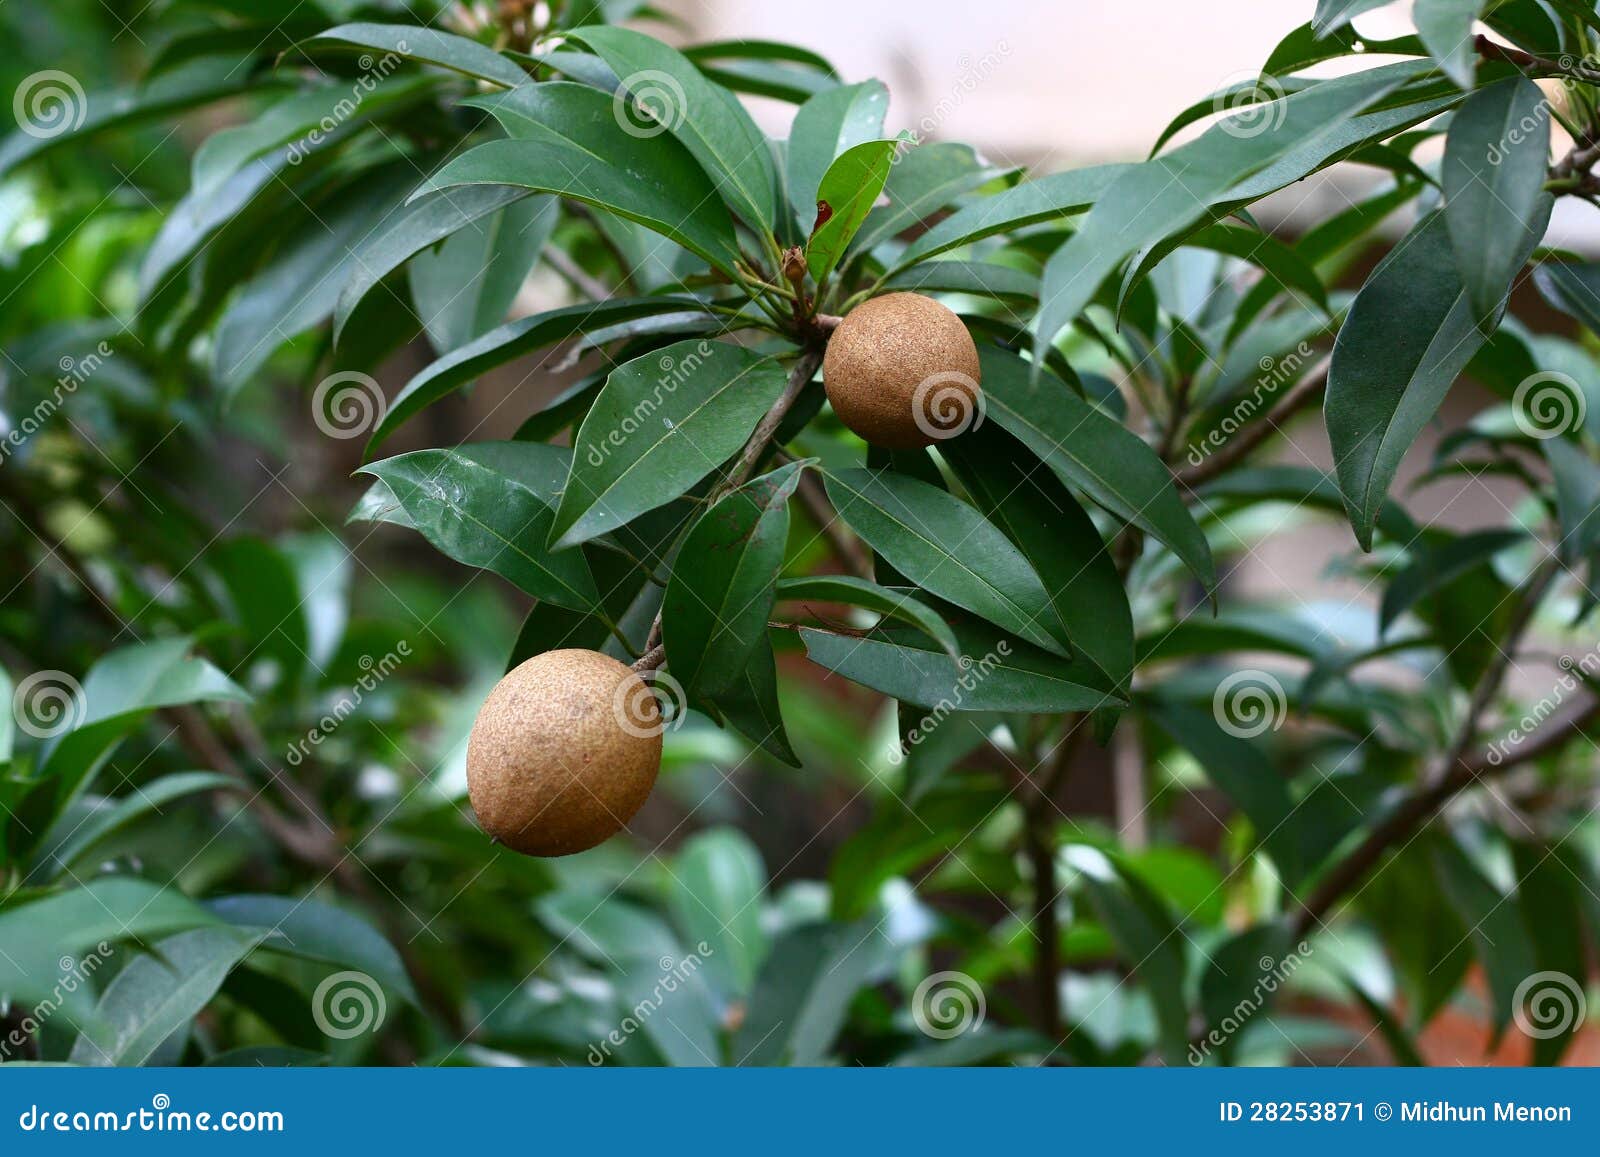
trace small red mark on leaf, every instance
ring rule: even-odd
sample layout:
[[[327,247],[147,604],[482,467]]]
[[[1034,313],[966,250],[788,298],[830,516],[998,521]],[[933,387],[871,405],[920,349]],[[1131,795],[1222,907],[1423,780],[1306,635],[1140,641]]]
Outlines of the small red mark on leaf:
[[[812,232],[813,236],[833,216],[832,206],[826,200],[818,200],[817,205],[817,213]]]

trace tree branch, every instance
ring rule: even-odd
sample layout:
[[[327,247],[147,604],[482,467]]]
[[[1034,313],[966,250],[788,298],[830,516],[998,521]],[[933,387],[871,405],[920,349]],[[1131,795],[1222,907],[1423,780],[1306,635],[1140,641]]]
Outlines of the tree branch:
[[[1600,700],[1592,697],[1577,700],[1546,721],[1534,739],[1507,756],[1493,747],[1468,755],[1482,715],[1498,691],[1521,638],[1561,565],[1553,557],[1531,575],[1499,656],[1476,685],[1456,739],[1439,773],[1425,786],[1413,792],[1391,811],[1350,854],[1331,869],[1296,915],[1292,935],[1297,940],[1312,930],[1343,896],[1360,884],[1393,847],[1404,843],[1462,791],[1558,750],[1600,715]]]
[[[1330,362],[1325,361],[1289,390],[1261,420],[1244,427],[1222,446],[1199,463],[1177,473],[1176,478],[1181,485],[1193,489],[1232,468],[1271,436],[1281,432],[1282,425],[1316,397],[1326,384]]]

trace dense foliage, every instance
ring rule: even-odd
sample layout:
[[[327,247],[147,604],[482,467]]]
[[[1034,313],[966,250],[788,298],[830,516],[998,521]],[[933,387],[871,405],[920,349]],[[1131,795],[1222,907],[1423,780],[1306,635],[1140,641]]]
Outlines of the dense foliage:
[[[1032,174],[992,165],[966,145],[884,132],[891,94],[880,81],[847,82],[811,50],[768,42],[688,43],[668,19],[625,0],[457,6],[385,0],[179,0],[6,11],[18,130],[0,146],[2,343],[0,679],[15,711],[0,718],[0,1059],[87,1063],[1198,1063],[1419,1060],[1415,1035],[1448,1006],[1475,1008],[1549,1064],[1578,1033],[1600,914],[1590,650],[1600,538],[1600,270],[1545,240],[1557,199],[1600,205],[1600,15],[1582,0],[1417,0],[1416,35],[1370,42],[1350,22],[1383,3],[1322,0],[1253,77],[1181,112],[1146,161]],[[662,781],[631,832],[579,857],[535,861],[490,843],[465,805],[464,737],[486,692],[510,665],[561,646],[605,650],[651,675],[668,727]],[[868,448],[828,408],[819,371],[831,334],[860,303],[898,290],[938,296],[978,343],[982,398],[930,388],[929,449]],[[1349,524],[1355,541],[1326,560],[1361,588],[1346,605],[1262,606],[1235,591],[1256,546],[1307,521]],[[1291,237],[1263,230],[1257,203],[1337,163],[1377,174],[1367,194]],[[1413,487],[1484,478],[1511,497],[1498,524],[1457,531],[1407,513]],[[1413,451],[1452,389],[1490,402]],[[758,129],[749,98],[791,106],[785,140]]]

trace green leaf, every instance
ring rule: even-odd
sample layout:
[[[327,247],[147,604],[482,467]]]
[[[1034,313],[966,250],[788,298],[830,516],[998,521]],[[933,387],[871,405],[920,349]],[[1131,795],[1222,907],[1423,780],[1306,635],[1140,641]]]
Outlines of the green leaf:
[[[597,90],[567,82],[548,82],[478,99],[474,103],[493,112],[517,139],[488,141],[447,163],[424,183],[419,191],[483,184],[511,185],[564,196],[606,209],[671,239],[727,273],[740,256],[731,221],[716,202],[716,189],[691,155],[672,136],[636,136],[624,131],[613,114],[612,101]]]
[[[786,734],[779,701],[775,656],[769,639],[764,637],[735,678],[716,694],[713,706],[730,725],[777,759],[794,768],[802,764],[792,748]]]
[[[1102,281],[1133,253],[1203,222],[1210,208],[1242,195],[1236,191],[1244,182],[1285,157],[1306,156],[1314,166],[1322,162],[1317,146],[1334,140],[1337,130],[1419,70],[1414,62],[1406,62],[1327,81],[1274,102],[1268,112],[1256,110],[1239,115],[1255,118],[1240,125],[1235,116],[1223,120],[1191,143],[1122,172],[1102,194],[1075,234],[1051,257],[1045,268],[1040,310],[1035,325],[1035,363],[1043,364],[1045,347],[1090,303]]]
[[[703,970],[726,1002],[749,995],[768,950],[768,939],[761,920],[763,896],[768,878],[760,854],[748,838],[734,828],[718,828],[695,835],[685,843],[669,867],[668,905],[678,929],[692,949],[704,956]]]
[[[863,83],[827,89],[806,101],[795,113],[787,145],[787,187],[789,202],[804,230],[811,229],[823,176],[835,159],[851,147],[881,138],[890,95],[881,81],[870,80]]]
[[[1259,841],[1266,847],[1286,884],[1296,886],[1309,868],[1296,819],[1296,808],[1285,779],[1272,764],[1257,743],[1225,732],[1214,716],[1179,703],[1150,703],[1145,706],[1145,715],[1198,760],[1213,783],[1249,818]]]
[[[1556,549],[1563,557],[1574,559],[1586,557],[1600,541],[1600,468],[1588,452],[1564,437],[1546,438],[1540,444],[1554,479],[1557,511],[1562,534]]]
[[[476,186],[448,193],[438,193],[413,202],[391,216],[387,224],[363,240],[357,248],[352,273],[341,290],[334,315],[336,341],[358,305],[391,272],[417,254],[473,223],[531,195],[528,191],[511,186]]]
[[[341,909],[309,897],[285,897],[266,895],[234,895],[208,901],[204,907],[221,920],[249,932],[262,932],[259,948],[349,969],[358,970],[416,1006],[418,999],[398,951],[363,919]]]
[[[816,1065],[826,1059],[857,993],[865,986],[885,938],[880,923],[870,918],[854,925],[810,924],[789,930],[777,939],[757,980],[746,1019],[734,1036],[732,1056],[741,1066]]]
[[[1037,299],[1040,283],[1037,275],[999,264],[942,260],[923,263],[897,273],[885,281],[885,288],[928,293],[963,293],[1017,302],[1025,302]]]
[[[885,471],[847,470],[827,475],[826,488],[840,516],[897,571],[929,591],[992,622],[1049,651],[1068,655],[1066,639],[1045,587],[1025,556],[991,523],[968,504],[927,483]]]
[[[1411,562],[1390,578],[1383,594],[1379,617],[1379,633],[1381,638],[1403,613],[1424,598],[1494,558],[1503,551],[1530,542],[1527,533],[1521,529],[1480,531],[1452,537],[1440,545],[1425,538],[1410,546]]]
[[[1484,341],[1456,269],[1443,213],[1436,212],[1423,219],[1372,273],[1355,300],[1336,339],[1326,393],[1324,413],[1340,487],[1353,529],[1363,549],[1370,549],[1376,517],[1407,448],[1440,405],[1447,390]],[[1524,238],[1524,259],[1534,244],[1534,232]]]
[[[786,374],[775,359],[741,347],[701,340],[681,342],[633,360],[614,370],[577,433],[572,470],[550,535],[557,548],[591,539],[683,494],[741,448],[752,431],[786,387]]]
[[[917,632],[885,632],[861,639],[803,627],[799,632],[809,658],[822,667],[895,698],[933,711],[937,720],[952,711],[1006,711],[1033,714],[1095,709],[1125,705],[1124,701],[1085,682],[1073,665],[1054,655],[974,626],[958,631],[964,654],[955,661]]]
[[[28,122],[0,143],[0,178],[22,163],[66,145],[81,147],[85,138],[210,103],[264,85],[273,86],[278,82],[260,79],[236,60],[217,59],[202,61],[131,88],[84,93],[74,79],[70,84],[53,76],[50,71],[33,74],[20,83],[13,95],[13,110],[22,110]]]
[[[1092,500],[1121,519],[1139,527],[1172,549],[1209,591],[1217,584],[1214,565],[1204,536],[1178,494],[1170,472],[1149,445],[1099,409],[1084,401],[1059,380],[1045,374],[1033,379],[1029,365],[1015,355],[995,348],[980,351],[984,397],[989,417],[1021,441],[1065,483],[1079,488]]]
[[[311,143],[305,139],[315,131],[328,132],[327,125],[361,124],[412,106],[438,89],[434,78],[415,76],[381,78],[369,89],[337,82],[286,95],[252,120],[211,134],[195,152],[190,181],[196,194],[212,193],[254,158],[287,145],[289,164],[300,164],[302,151]]]
[[[893,273],[949,250],[1000,233],[1078,213],[1099,202],[1119,179],[1138,166],[1126,164],[1109,164],[1057,173],[1026,182],[982,199],[939,222],[908,246],[888,271]],[[924,152],[921,148],[908,155],[907,162]]]
[[[411,379],[389,405],[366,448],[368,455],[404,422],[420,410],[489,371],[516,358],[584,332],[635,319],[700,307],[694,298],[665,296],[650,298],[621,298],[599,303],[581,303],[522,318],[499,327],[434,362]]]
[[[1579,321],[1594,334],[1600,334],[1600,262],[1589,263],[1542,261],[1534,271],[1533,278],[1542,295],[1551,305]]]
[[[820,286],[838,263],[882,191],[889,174],[899,142],[892,140],[875,140],[853,146],[835,159],[823,176],[817,195],[819,220],[825,210],[830,215],[811,235],[806,247],[807,264],[813,278]]]
[[[788,502],[800,480],[803,463],[789,463],[732,491],[704,513],[689,531],[675,561],[662,606],[663,638],[673,673],[692,697],[713,696],[732,681],[766,638],[777,576],[783,564],[789,526]]]
[[[501,324],[556,224],[560,211],[558,198],[541,196],[522,199],[479,222],[457,230],[435,249],[420,253],[407,266],[412,298],[433,348],[441,353],[456,349]]]
[[[1544,191],[1550,140],[1550,119],[1545,96],[1532,81],[1519,77],[1476,91],[1452,117],[1440,174],[1445,197],[1445,218],[1457,266],[1476,319],[1485,322],[1492,318],[1526,258],[1524,237],[1541,225],[1541,216],[1549,214]]]
[[[216,326],[213,362],[219,382],[234,390],[255,374],[283,342],[331,317],[356,247],[389,213],[400,211],[400,202],[413,177],[408,166],[393,166],[379,173],[366,175],[318,211],[320,227],[296,232],[263,270],[243,285]]]
[[[593,49],[621,79],[623,88],[634,100],[632,116],[618,108],[620,116],[627,117],[634,133],[669,132],[689,149],[731,209],[759,235],[772,235],[779,192],[769,142],[734,95],[704,76],[689,58],[645,34],[619,27],[587,26],[570,34]]]
[[[922,145],[905,153],[892,168],[880,199],[887,202],[873,209],[852,244],[854,250],[870,250],[910,228],[922,223],[961,197],[996,179],[1002,173],[982,161],[970,146],[949,142],[935,142]]]
[[[1394,0],[1318,0],[1311,24],[1319,36],[1324,36],[1349,23],[1357,16],[1367,11],[1386,6]]]
[[[530,82],[528,74],[508,58],[477,42],[451,33],[411,25],[358,23],[340,25],[321,33],[298,49],[304,51],[322,45],[355,52],[370,50],[387,54],[373,63],[372,68],[390,67],[388,55],[442,68],[505,88],[511,88]]]
[[[1220,1059],[1229,1063],[1236,1054],[1240,1033],[1249,1019],[1270,1012],[1273,999],[1285,977],[1281,969],[1298,969],[1299,955],[1287,956],[1288,938],[1286,927],[1278,923],[1264,923],[1243,930],[1220,943],[1210,954],[1200,980],[1200,1004],[1208,1029],[1204,1044],[1218,1049]],[[1200,1050],[1197,1046],[1188,1053],[1192,1064]]]
[[[136,1066],[145,1064],[174,1033],[186,1032],[187,1023],[211,1001],[229,973],[255,946],[260,938],[225,926],[192,929],[166,938],[154,945],[156,955],[140,955],[121,970],[105,989],[96,1007],[95,1021],[76,1039],[69,1058],[72,1063],[90,1066]]]
[[[58,984],[62,980],[61,957],[105,956],[97,946],[135,939],[150,938],[214,923],[213,918],[176,889],[129,877],[108,876],[94,878],[82,886],[0,910],[0,992],[13,1002],[31,1006],[49,998],[62,999]],[[91,1011],[86,987],[64,1000],[64,1012],[77,1024],[83,1024]]]
[[[554,521],[555,507],[571,467],[571,452],[566,448],[526,442],[468,443],[454,449],[417,451],[369,465],[361,471],[382,480],[413,526],[444,554],[466,565],[494,571],[534,597],[576,610],[591,610],[600,598],[586,560],[580,551],[549,552],[545,544]]]
[[[1455,839],[1445,835],[1431,844],[1432,860],[1442,894],[1465,926],[1487,977],[1494,1004],[1496,1034],[1506,1026],[1518,1009],[1516,994],[1525,979],[1539,970],[1521,913],[1519,899],[1504,895],[1486,878]]]
[[[34,854],[29,880],[36,883],[55,879],[93,851],[100,842],[151,812],[160,812],[164,805],[189,795],[238,785],[236,780],[222,773],[196,771],[170,774],[136,786],[129,794],[114,801],[104,801],[102,805],[84,815],[67,812],[41,841]]]
[[[1474,82],[1476,54],[1472,27],[1492,0],[1415,0],[1412,10],[1412,19],[1424,45],[1446,74],[1462,88],[1471,88]],[[1530,87],[1535,87],[1528,81],[1522,81]]]
[[[779,579],[776,596],[782,600],[806,601],[810,600],[856,606],[914,626],[938,642],[952,659],[960,658],[959,644],[954,633],[937,612],[908,594],[854,576],[819,575]]]
[[[981,511],[1021,550],[1044,584],[1057,617],[1079,658],[1103,679],[1105,688],[1127,696],[1134,660],[1133,622],[1127,595],[1114,561],[1094,524],[1067,488],[1013,439],[995,428],[981,427],[942,445],[943,455]]]
[[[1133,969],[1152,999],[1159,1027],[1163,1053],[1169,1064],[1182,1064],[1188,1049],[1188,1020],[1184,952],[1185,939],[1167,905],[1138,878],[1097,849],[1077,844],[1066,849],[1067,860],[1076,868],[1093,907],[1112,938],[1125,962]]]

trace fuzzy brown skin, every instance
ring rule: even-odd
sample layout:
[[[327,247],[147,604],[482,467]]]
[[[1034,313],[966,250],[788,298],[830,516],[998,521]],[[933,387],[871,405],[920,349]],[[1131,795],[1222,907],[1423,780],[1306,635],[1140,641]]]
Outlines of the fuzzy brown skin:
[[[834,330],[823,363],[825,389],[833,409],[846,426],[869,443],[887,449],[920,449],[967,427],[978,406],[981,375],[976,346],[957,314],[920,293],[896,292],[868,300],[851,311]],[[925,381],[930,383],[918,398],[918,389]]]
[[[467,780],[471,802],[483,829],[504,845],[528,855],[554,857],[591,849],[623,828],[647,799],[659,770],[662,748],[659,707],[652,692],[630,667],[595,651],[568,649],[542,653],[513,668],[492,690],[476,718],[467,746]],[[617,706],[619,693],[632,714],[632,729],[655,734],[633,735],[621,725]]]

